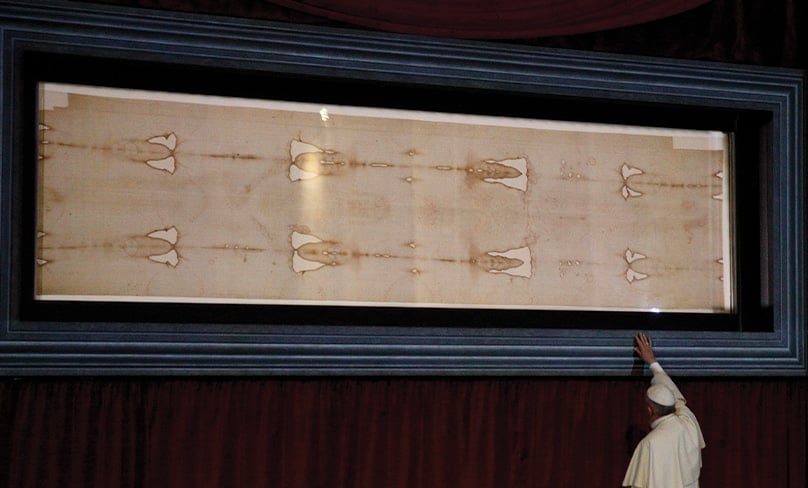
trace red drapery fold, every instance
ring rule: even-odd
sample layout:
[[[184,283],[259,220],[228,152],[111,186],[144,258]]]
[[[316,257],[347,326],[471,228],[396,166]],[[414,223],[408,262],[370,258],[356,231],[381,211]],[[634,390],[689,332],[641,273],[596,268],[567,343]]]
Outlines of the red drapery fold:
[[[703,3],[702,8],[693,8],[683,13],[655,21],[622,28],[569,35],[550,35],[548,29],[541,33],[526,33],[524,38],[509,37],[506,42],[553,47],[657,56],[803,68],[808,66],[808,54],[799,27],[808,21],[803,0],[776,0],[764,3],[757,0],[703,0],[699,1],[645,2],[654,8],[674,12]],[[349,20],[342,11],[342,22],[315,12],[324,7],[305,0],[208,0],[84,0],[91,2],[146,8],[290,22],[296,24],[321,25],[346,27]],[[440,4],[423,7],[431,9],[434,27],[439,31],[456,28],[456,4]],[[517,35],[505,17],[489,16],[484,27],[501,38]],[[532,17],[525,10],[525,16],[516,20],[524,25],[541,27],[545,23],[562,25],[546,17]],[[380,7],[360,5],[360,18],[372,8],[391,10],[387,0],[379,0]],[[391,6],[406,4],[406,16],[410,7],[427,0],[389,0]],[[562,8],[586,7],[586,1],[556,1]],[[650,11],[641,16],[638,9],[631,12],[631,24],[651,18]],[[486,7],[484,0],[459,0],[461,6],[477,5],[477,12]],[[439,35],[429,24],[415,24],[424,35]],[[531,0],[497,0],[502,3],[516,6],[528,4]],[[578,18],[590,18],[585,10],[571,16]],[[640,5],[632,0],[614,5]],[[537,5],[548,5],[547,0],[538,0]],[[589,0],[606,4],[607,0]],[[506,10],[515,13],[516,7]],[[374,27],[383,30],[384,25]],[[394,20],[393,24],[405,22]]]
[[[265,0],[270,3],[323,18],[379,30],[411,34],[473,39],[514,39],[578,34],[606,30],[644,23],[678,14],[708,2],[708,0],[496,0],[492,1],[470,0],[454,0],[446,2],[436,2],[432,0],[386,0],[378,2],[368,2],[364,0]]]
[[[642,399],[648,379],[337,379],[297,379],[3,380],[0,385],[0,487],[215,487],[232,486],[301,488],[350,486],[400,488],[461,486],[468,488],[569,486],[618,487],[634,446],[648,428]],[[677,380],[699,418],[706,440],[702,486],[803,488],[806,481],[806,378],[743,380]]]

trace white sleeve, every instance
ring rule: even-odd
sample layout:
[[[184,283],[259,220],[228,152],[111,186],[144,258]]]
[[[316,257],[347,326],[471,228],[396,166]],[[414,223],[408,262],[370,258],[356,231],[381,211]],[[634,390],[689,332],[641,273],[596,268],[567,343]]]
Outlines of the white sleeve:
[[[686,405],[686,400],[681,392],[657,361],[649,365],[649,368],[653,374],[651,384],[662,384],[668,387],[674,393],[677,412],[677,416],[685,420],[689,426],[688,428],[694,440],[694,444],[698,445],[701,450],[706,446],[706,444],[697,419],[695,415]],[[698,467],[701,468],[700,453],[699,455]]]

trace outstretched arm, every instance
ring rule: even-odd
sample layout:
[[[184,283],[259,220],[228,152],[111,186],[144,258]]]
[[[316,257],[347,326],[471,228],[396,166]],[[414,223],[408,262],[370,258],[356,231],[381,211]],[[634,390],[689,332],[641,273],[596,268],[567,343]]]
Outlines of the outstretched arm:
[[[685,404],[685,398],[672,380],[662,368],[657,361],[653,348],[652,339],[643,333],[638,333],[635,337],[635,351],[640,357],[644,361],[648,364],[653,375],[651,382],[653,384],[663,384],[669,388],[674,393],[677,408]]]
[[[640,357],[644,361],[649,365],[649,368],[653,375],[651,382],[653,384],[663,384],[674,392],[675,404],[679,418],[685,419],[693,428],[693,434],[698,441],[698,446],[704,449],[705,443],[698,422],[694,414],[686,405],[686,401],[681,392],[657,361],[653,349],[653,345],[650,337],[643,333],[640,333],[635,336],[635,351]]]

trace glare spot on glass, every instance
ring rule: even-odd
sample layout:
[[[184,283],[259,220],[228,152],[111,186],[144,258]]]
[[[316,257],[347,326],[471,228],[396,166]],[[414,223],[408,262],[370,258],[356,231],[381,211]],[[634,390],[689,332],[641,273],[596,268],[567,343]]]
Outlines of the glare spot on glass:
[[[655,307],[650,309],[650,312],[655,313],[660,313],[660,309]]]
[[[326,108],[322,108],[319,113],[323,122],[325,122],[329,120],[329,116],[328,111]]]

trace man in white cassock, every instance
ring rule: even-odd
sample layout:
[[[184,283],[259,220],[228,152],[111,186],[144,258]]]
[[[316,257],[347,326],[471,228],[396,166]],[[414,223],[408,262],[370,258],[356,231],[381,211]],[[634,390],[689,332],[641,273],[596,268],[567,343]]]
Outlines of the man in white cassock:
[[[634,452],[622,484],[624,487],[647,488],[698,488],[700,472],[702,464],[701,451],[706,445],[697,420],[693,413],[686,405],[685,398],[671,379],[656,360],[650,338],[640,332],[635,338],[635,352],[648,364],[653,377],[646,393],[646,402],[651,422],[651,430],[640,442]]]

